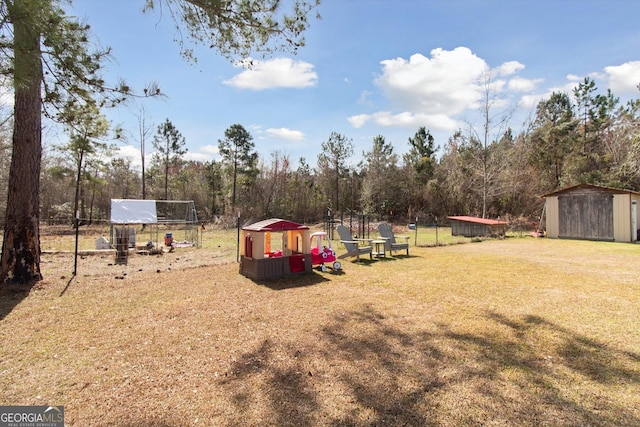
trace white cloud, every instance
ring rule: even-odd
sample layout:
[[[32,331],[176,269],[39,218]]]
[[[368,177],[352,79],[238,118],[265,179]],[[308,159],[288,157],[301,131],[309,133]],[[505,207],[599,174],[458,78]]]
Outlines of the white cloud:
[[[574,74],[568,74],[566,77],[569,82],[576,82],[576,83],[584,80],[584,77],[579,76]]]
[[[9,107],[13,108],[14,104],[14,97],[13,93],[3,91],[3,92],[0,93],[0,107]]]
[[[357,100],[357,104],[371,106],[373,105],[369,98],[373,95],[372,91],[364,90],[360,93],[360,97]]]
[[[184,158],[187,160],[205,162],[210,161],[214,159],[219,156],[219,150],[217,146],[209,144],[202,146],[194,148],[196,149],[191,149],[185,154]]]
[[[202,162],[206,162],[211,160],[215,157],[210,154],[196,151],[188,151],[184,156],[184,160],[191,161]]]
[[[535,108],[540,101],[547,99],[554,93],[564,93],[572,96],[575,89],[588,77],[596,81],[601,81],[608,82],[608,86],[615,95],[627,93],[637,93],[637,86],[640,82],[640,61],[633,61],[617,66],[608,66],[604,68],[604,73],[593,72],[583,76],[572,74],[566,75],[567,82],[561,86],[550,87],[541,93],[527,94],[521,97],[519,105],[525,108]],[[543,79],[530,80],[514,77],[509,82],[508,89],[519,92],[531,92]]]
[[[352,126],[356,128],[360,128],[361,127],[369,121],[370,121],[371,117],[370,115],[365,114],[361,114],[359,115],[355,115],[347,118],[347,119]]]
[[[498,94],[504,91],[505,86],[506,87],[507,83],[505,80],[501,79],[495,79],[497,80],[493,80],[489,81],[488,89],[490,90],[491,94]],[[483,92],[487,90],[486,87],[483,91]],[[483,99],[485,95],[483,93]]]
[[[0,75],[0,107],[9,107],[13,108],[14,104],[14,96],[13,89],[11,83],[6,76]]]
[[[516,74],[526,67],[518,61],[507,61],[492,70],[484,60],[465,47],[458,47],[450,51],[439,48],[431,50],[429,58],[417,52],[408,59],[400,58],[381,61],[382,70],[375,83],[391,103],[391,111],[381,111],[371,114],[360,114],[349,117],[348,121],[356,129],[370,123],[387,127],[411,127],[424,126],[434,130],[453,131],[463,125],[459,118],[465,111],[478,109],[488,89],[495,97],[493,107],[504,107],[510,103],[514,92],[527,93],[533,91],[543,80],[519,78]],[[358,103],[367,100],[370,94],[363,92]]]
[[[132,145],[126,145],[124,146],[119,146],[115,153],[115,156],[131,161],[131,166],[135,169],[141,169],[141,159],[140,148]]]
[[[538,107],[539,102],[550,97],[551,91],[547,93],[536,94],[526,95],[522,96],[519,103],[520,106],[526,109],[534,109]]]
[[[266,130],[267,134],[273,138],[276,138],[288,141],[300,141],[304,139],[304,135],[302,132],[288,129],[286,128],[270,128]]]
[[[252,133],[261,134],[263,133],[262,126],[254,123],[247,126],[248,130],[250,130]]]
[[[510,79],[507,86],[508,90],[516,92],[532,92],[539,84],[543,82],[543,79],[527,79],[519,77],[515,77]]]
[[[458,47],[451,51],[447,51],[440,48],[431,51],[431,59],[419,54],[412,55],[408,61],[402,58],[382,61],[383,73],[376,81],[378,85],[398,109],[426,114],[457,114],[470,107],[474,107],[481,98],[481,88],[478,84],[479,79],[487,70],[487,64],[465,47]]]
[[[218,155],[219,151],[218,145],[214,145],[208,144],[198,148],[198,152],[211,156],[213,156]]]
[[[566,76],[568,80],[563,86],[555,86],[547,88],[544,92],[538,93],[532,93],[522,96],[519,103],[520,106],[527,109],[536,108],[539,102],[546,99],[549,99],[553,93],[562,93],[572,95],[573,91],[584,78],[582,78],[571,74]]]
[[[245,70],[230,79],[223,82],[224,84],[242,89],[261,90],[276,88],[303,88],[317,85],[318,75],[313,71],[314,65],[303,61],[295,61],[289,58],[277,58],[266,61],[253,61],[251,68]],[[243,67],[239,63],[236,67]]]
[[[371,121],[380,126],[387,127],[397,126],[411,128],[423,126],[433,130],[445,130],[450,131],[459,128],[462,124],[455,120],[444,114],[416,114],[409,112],[398,113],[394,114],[390,112],[378,112],[370,115],[363,114],[349,117],[348,120],[354,128],[359,128],[366,123]]]
[[[614,94],[625,92],[637,92],[637,86],[640,82],[640,61],[633,61],[617,66],[609,66],[604,68],[605,73],[609,76],[609,87]]]
[[[203,162],[210,161],[218,157],[218,147],[213,145],[205,145],[195,149],[189,148],[184,157],[185,160],[194,161],[199,161]],[[119,146],[114,155],[116,156],[130,161],[133,169],[141,170],[141,163],[140,148],[132,145]],[[148,166],[150,160],[155,152],[150,152],[145,154],[145,164]]]
[[[512,75],[519,71],[523,70],[526,67],[518,61],[508,61],[497,67],[495,71],[497,75],[504,76]]]

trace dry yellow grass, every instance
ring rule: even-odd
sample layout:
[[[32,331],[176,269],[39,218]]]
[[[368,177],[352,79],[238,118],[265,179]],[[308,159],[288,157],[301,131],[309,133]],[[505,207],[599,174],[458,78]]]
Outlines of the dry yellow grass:
[[[343,274],[315,273],[258,284],[239,275],[233,249],[227,244],[180,251],[160,257],[132,257],[127,266],[114,266],[112,257],[86,257],[80,260],[78,276],[70,281],[71,255],[44,255],[45,280],[28,294],[3,291],[0,327],[0,404],[64,405],[67,424],[75,426],[305,426],[437,425],[442,426],[495,425],[640,426],[640,286],[638,278],[639,245],[634,245],[521,238],[433,248],[411,248],[411,256],[357,264],[346,261]]]

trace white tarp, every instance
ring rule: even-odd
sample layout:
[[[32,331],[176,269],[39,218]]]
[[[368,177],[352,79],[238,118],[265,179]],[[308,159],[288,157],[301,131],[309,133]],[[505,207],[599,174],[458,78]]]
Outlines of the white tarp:
[[[111,199],[111,224],[158,224],[156,205],[156,200],[150,200],[116,199]]]

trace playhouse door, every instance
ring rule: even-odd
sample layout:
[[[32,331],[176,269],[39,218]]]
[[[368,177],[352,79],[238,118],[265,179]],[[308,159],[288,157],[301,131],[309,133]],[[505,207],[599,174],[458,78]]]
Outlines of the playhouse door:
[[[289,257],[290,274],[291,273],[295,273],[304,272],[305,270],[305,262],[304,255],[293,255]]]

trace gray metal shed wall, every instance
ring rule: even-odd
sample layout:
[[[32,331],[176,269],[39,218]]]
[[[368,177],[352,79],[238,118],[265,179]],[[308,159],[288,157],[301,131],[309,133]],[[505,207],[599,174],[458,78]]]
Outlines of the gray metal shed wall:
[[[478,237],[494,235],[504,235],[505,231],[505,226],[503,225],[493,226],[489,225],[455,220],[451,220],[452,236],[474,237]]]

